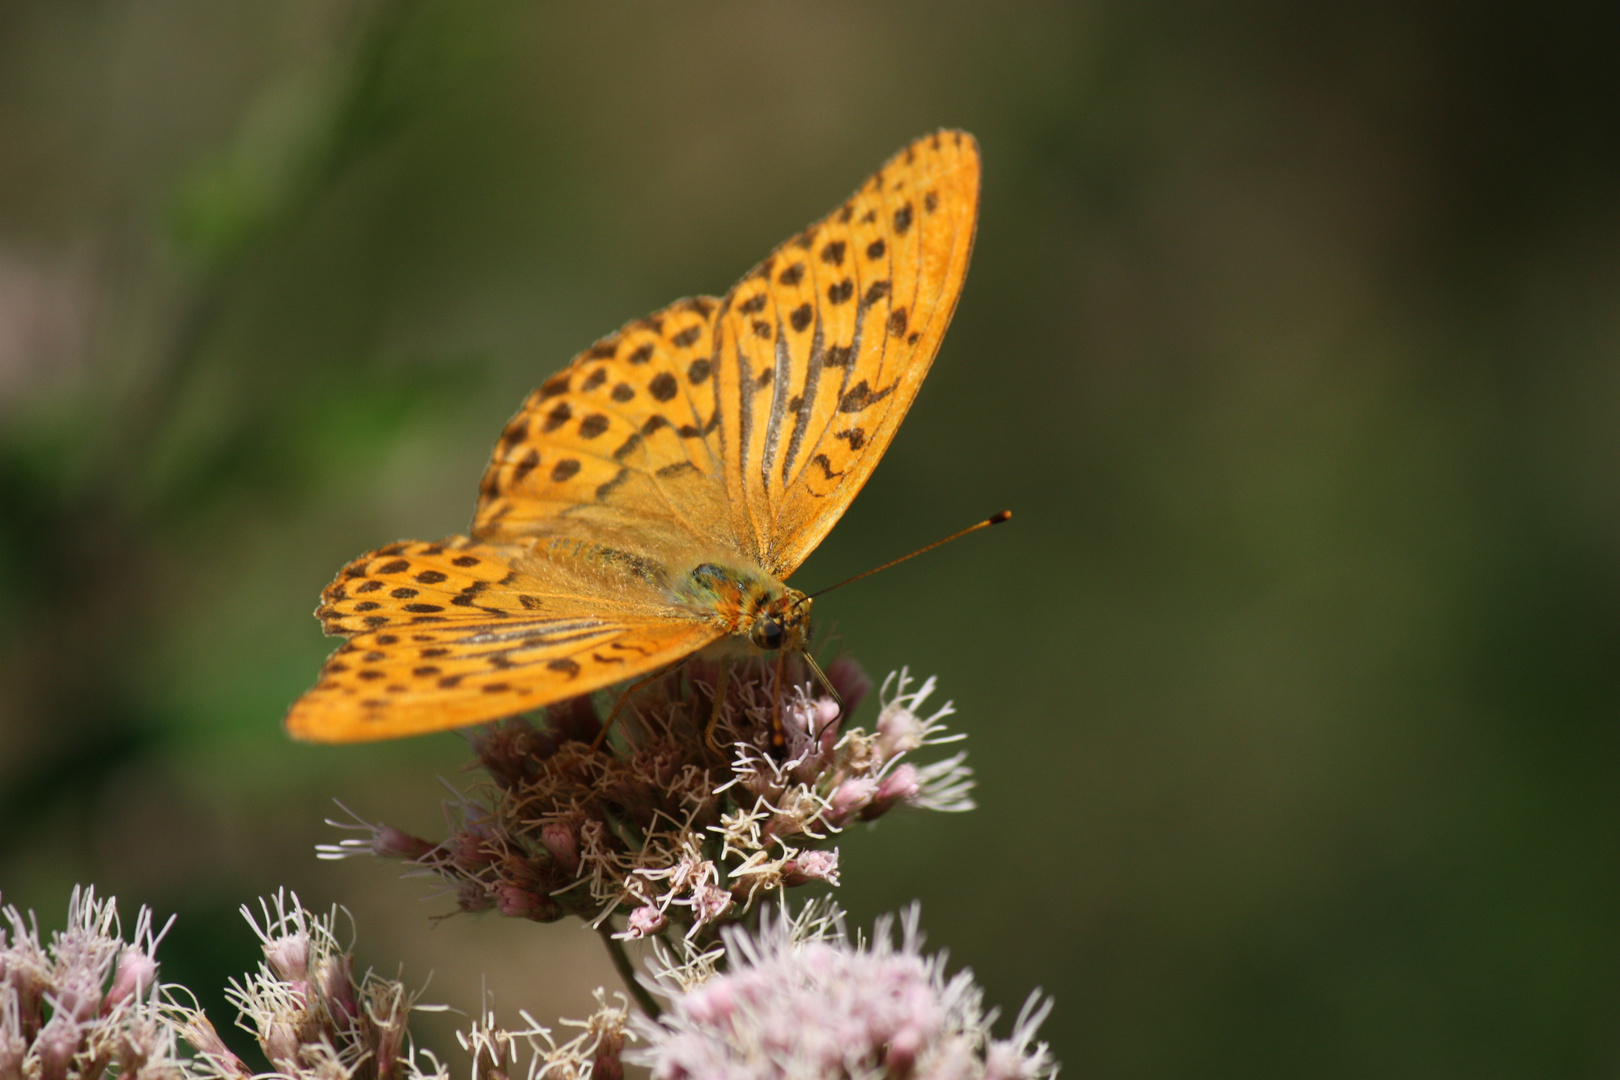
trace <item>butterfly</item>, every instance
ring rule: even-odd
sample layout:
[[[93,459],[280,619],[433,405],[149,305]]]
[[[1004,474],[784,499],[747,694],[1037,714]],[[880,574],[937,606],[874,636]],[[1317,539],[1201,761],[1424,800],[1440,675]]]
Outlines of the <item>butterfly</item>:
[[[718,643],[743,652],[802,651],[808,638],[810,598],[784,583],[829,531],[877,466],[931,366],[958,301],[976,231],[980,165],[976,142],[963,131],[940,131],[906,146],[829,215],[781,245],[721,297],[683,299],[596,342],[532,393],[503,431],[483,476],[470,535],[390,544],[350,562],[324,591],[316,613],[327,635],[348,637],[285,718],[287,732],[302,740],[345,742],[406,736],[497,719],[647,675]]]

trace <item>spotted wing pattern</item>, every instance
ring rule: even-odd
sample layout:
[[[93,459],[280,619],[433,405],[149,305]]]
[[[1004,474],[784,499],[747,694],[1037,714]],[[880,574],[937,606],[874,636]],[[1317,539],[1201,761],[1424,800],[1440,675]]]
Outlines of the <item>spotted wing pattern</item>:
[[[832,214],[780,247],[721,298],[684,299],[601,340],[533,392],[503,432],[482,480],[470,538],[390,545],[351,563],[326,590],[318,614],[327,633],[350,636],[286,718],[293,735],[327,742],[392,737],[492,720],[654,671],[718,639],[723,621],[671,602],[665,577],[697,561],[733,553],[784,580],[820,542],[870,476],[932,363],[962,285],[974,237],[979,181],[979,154],[971,135],[946,131],[920,139],[893,158]]]
[[[700,550],[724,539],[725,529],[715,526],[727,518],[719,444],[713,437],[717,421],[713,377],[713,321],[720,301],[699,297],[682,301],[599,341],[532,393],[502,434],[484,476],[472,531],[477,540],[522,543],[544,536],[567,535],[605,540],[616,537],[633,551],[653,547]]]
[[[315,687],[298,700],[285,720],[295,737],[342,742],[407,735],[496,719],[644,674],[702,647],[719,634],[711,626],[630,592],[603,573],[558,574],[552,566],[458,537],[435,543],[395,543],[352,562],[325,591],[317,613],[328,633],[349,635],[351,639],[329,658]]]
[[[974,238],[979,181],[977,143],[964,132],[941,132],[917,141],[889,161],[841,207],[774,251],[721,300],[699,297],[679,302],[596,343],[532,394],[504,431],[484,477],[472,534],[480,540],[517,542],[547,535],[591,536],[641,549],[728,549],[785,578],[824,537],[875,468],[928,371],[957,301]]]
[[[940,132],[912,144],[888,162],[836,211],[777,249],[731,290],[721,306],[713,371],[719,394],[718,432],[726,489],[744,549],[780,578],[786,578],[820,542],[870,476],[928,372],[957,303],[975,233],[980,170],[976,142],[963,132]]]

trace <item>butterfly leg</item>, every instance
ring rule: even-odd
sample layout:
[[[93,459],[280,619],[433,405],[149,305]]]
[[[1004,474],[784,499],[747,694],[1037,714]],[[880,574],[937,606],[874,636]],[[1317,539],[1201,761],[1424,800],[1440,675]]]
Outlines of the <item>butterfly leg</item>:
[[[622,693],[592,743],[592,750],[596,751],[601,748],[617,716],[627,701],[640,689],[668,672],[673,665],[666,665],[634,683]]]
[[[705,739],[709,747],[716,755],[724,757],[723,752],[715,740],[714,736],[719,720],[729,681],[731,662],[727,660],[720,660],[711,714],[705,732]]]

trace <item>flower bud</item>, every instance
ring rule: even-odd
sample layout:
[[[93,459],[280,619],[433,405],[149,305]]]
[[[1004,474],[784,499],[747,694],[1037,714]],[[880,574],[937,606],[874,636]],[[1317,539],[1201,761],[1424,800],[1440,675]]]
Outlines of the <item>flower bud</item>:
[[[46,1024],[35,1040],[35,1049],[39,1062],[39,1080],[66,1080],[69,1066],[79,1046],[83,1034],[79,1022],[66,1009],[59,1009]]]
[[[415,860],[425,856],[434,849],[434,845],[423,839],[414,836],[394,827],[379,823],[375,828],[371,843],[372,853],[380,857]]]
[[[539,921],[551,921],[561,916],[561,909],[551,897],[511,884],[498,886],[495,892],[495,906],[500,913],[509,917],[519,917]]]
[[[632,910],[627,919],[627,932],[637,939],[661,932],[668,923],[667,916],[655,906],[645,905]]]
[[[574,826],[562,821],[556,821],[547,824],[541,828],[541,842],[569,878],[576,876],[579,868],[579,839]]]
[[[158,965],[155,959],[134,946],[126,946],[120,954],[113,982],[102,1005],[103,1016],[123,1003],[142,1000],[156,980]],[[0,1069],[0,1078],[5,1075]]]
[[[877,739],[876,744],[880,757],[886,761],[900,754],[914,750],[921,746],[925,730],[925,723],[912,711],[896,701],[882,711],[876,724]]]
[[[695,921],[700,924],[710,923],[724,916],[732,908],[734,901],[730,892],[712,885],[704,885],[694,891],[692,906]]]
[[[834,791],[829,800],[830,806],[828,817],[836,825],[840,825],[854,813],[871,800],[878,787],[877,782],[869,778],[860,777],[844,781]]]
[[[873,820],[885,813],[895,805],[915,798],[922,789],[917,771],[910,763],[903,763],[883,778],[870,804],[862,809],[860,815],[863,820]]]
[[[352,957],[346,954],[339,954],[324,965],[320,973],[320,992],[327,1005],[328,1012],[342,1024],[353,1023],[361,1014],[354,987]]]
[[[266,944],[264,948],[266,962],[277,977],[286,982],[301,982],[306,980],[309,942],[307,935],[300,933],[280,937]]]
[[[836,885],[838,881],[838,854],[836,850],[830,851],[813,850],[803,852],[794,858],[784,862],[782,869],[784,884],[795,887],[811,881],[829,881]]]

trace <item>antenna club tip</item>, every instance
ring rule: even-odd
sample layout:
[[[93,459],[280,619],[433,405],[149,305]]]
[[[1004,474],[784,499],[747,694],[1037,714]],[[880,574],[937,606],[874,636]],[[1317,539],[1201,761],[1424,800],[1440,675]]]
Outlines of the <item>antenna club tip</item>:
[[[994,515],[988,519],[988,524],[994,525],[1006,522],[1013,516],[1011,510],[1004,510]]]

